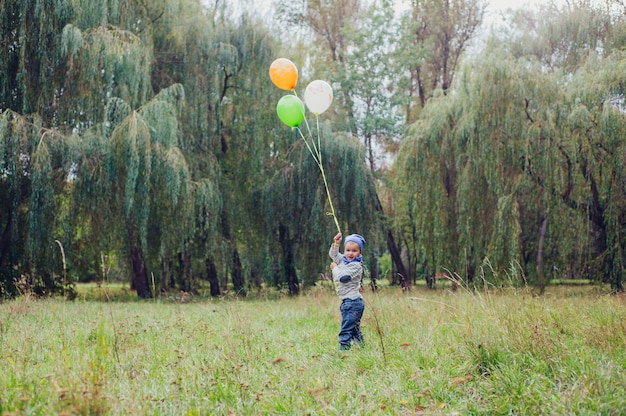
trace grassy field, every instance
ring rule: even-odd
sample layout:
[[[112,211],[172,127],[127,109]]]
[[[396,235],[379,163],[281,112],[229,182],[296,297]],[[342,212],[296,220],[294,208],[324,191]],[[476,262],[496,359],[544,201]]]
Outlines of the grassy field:
[[[407,294],[388,287],[376,294],[367,291],[363,329],[367,345],[340,354],[336,339],[340,321],[337,297],[326,287],[297,298],[232,300],[214,300],[184,296],[146,301],[110,301],[104,288],[94,288],[77,301],[21,299],[0,303],[0,415],[98,414],[125,415],[499,415],[626,415],[626,297],[607,295],[597,288],[551,288],[540,298],[525,290],[498,293],[433,291],[417,288]]]

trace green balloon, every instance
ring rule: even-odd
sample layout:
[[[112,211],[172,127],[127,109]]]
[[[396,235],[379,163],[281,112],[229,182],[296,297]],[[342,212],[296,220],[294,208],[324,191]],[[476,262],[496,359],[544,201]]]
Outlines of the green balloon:
[[[300,125],[304,119],[305,108],[303,103],[296,95],[286,95],[281,98],[278,103],[276,109],[278,116],[283,123],[290,127],[296,127]]]

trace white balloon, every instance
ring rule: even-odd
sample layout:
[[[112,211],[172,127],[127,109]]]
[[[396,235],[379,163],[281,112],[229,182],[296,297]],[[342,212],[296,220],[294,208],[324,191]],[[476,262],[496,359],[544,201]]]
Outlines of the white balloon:
[[[332,102],[333,98],[333,92],[331,86],[326,81],[320,80],[314,80],[306,87],[304,94],[304,101],[309,110],[316,114],[320,114],[327,110]]]

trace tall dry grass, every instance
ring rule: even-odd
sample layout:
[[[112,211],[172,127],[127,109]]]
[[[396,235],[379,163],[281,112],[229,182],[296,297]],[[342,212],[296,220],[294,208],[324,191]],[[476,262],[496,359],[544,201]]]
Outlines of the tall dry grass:
[[[496,293],[415,289],[407,293],[387,288],[376,294],[367,291],[363,327],[367,343],[344,354],[338,351],[339,303],[331,290],[322,288],[297,298],[241,300],[177,299],[142,302],[36,300],[28,297],[0,304],[0,414],[249,415],[329,415],[496,414],[541,415],[621,415],[626,407],[626,299],[596,292],[559,290],[538,298],[526,290]]]

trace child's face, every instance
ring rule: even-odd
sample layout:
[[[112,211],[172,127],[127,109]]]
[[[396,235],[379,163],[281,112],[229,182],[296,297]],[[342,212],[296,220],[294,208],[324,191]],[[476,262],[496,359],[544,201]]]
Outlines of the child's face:
[[[357,243],[351,241],[347,243],[346,242],[344,249],[344,254],[346,258],[350,261],[351,261],[360,255],[361,253],[359,246]]]

